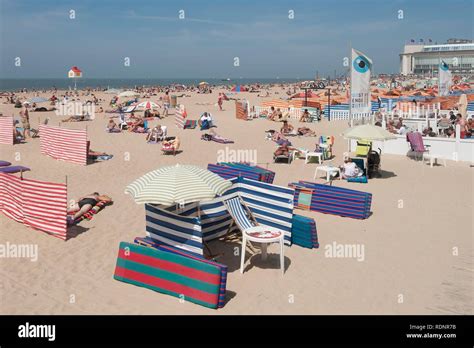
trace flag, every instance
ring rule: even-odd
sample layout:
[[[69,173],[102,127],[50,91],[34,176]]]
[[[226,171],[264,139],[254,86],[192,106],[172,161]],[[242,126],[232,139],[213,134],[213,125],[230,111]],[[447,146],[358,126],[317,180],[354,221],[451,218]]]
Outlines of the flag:
[[[371,109],[370,82],[372,63],[371,59],[361,52],[354,49],[352,49],[351,79],[351,94],[350,103],[351,113],[370,113]]]
[[[445,61],[441,60],[439,67],[439,82],[438,95],[441,96],[447,96],[449,93],[450,89],[452,85],[452,74],[449,70],[449,66],[448,65]]]

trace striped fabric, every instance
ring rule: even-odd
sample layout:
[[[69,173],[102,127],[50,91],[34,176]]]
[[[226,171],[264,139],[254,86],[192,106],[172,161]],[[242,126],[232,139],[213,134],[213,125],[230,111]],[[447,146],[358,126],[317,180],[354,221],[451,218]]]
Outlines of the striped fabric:
[[[0,173],[0,210],[8,217],[27,226],[46,232],[66,241],[67,237],[66,215],[67,205],[67,185],[27,179],[21,179],[13,175]]]
[[[319,248],[319,244],[317,234],[316,224],[314,219],[307,217],[295,214],[293,217],[292,226],[292,244],[312,249],[313,248]]]
[[[291,232],[293,212],[293,205],[294,189],[256,181],[241,177],[231,180],[234,184],[230,190],[226,191],[226,195],[235,194],[240,195],[245,203],[249,208],[256,220],[259,224],[276,228],[285,233],[285,244],[291,245]]]
[[[199,218],[182,216],[145,203],[146,219],[146,235],[158,243],[172,246],[197,255],[203,256],[203,235]]]
[[[243,178],[232,178],[233,185],[224,195],[211,201],[203,202],[199,203],[199,210],[202,232],[204,241],[209,241],[226,235],[233,220],[223,203],[226,200],[240,196],[248,207],[259,224],[274,227],[282,230],[285,234],[285,244],[291,245],[291,233],[293,210],[293,200],[294,190],[288,188],[260,182]],[[198,203],[193,203],[185,206],[183,209],[177,209],[175,205],[165,209],[168,211],[176,213],[182,216],[196,216],[198,213]],[[238,227],[234,224],[231,231],[237,231]]]
[[[206,262],[202,259],[197,259],[178,253],[170,252],[170,250],[160,250],[131,243],[121,242],[119,248],[118,256],[114,275],[114,279],[153,290],[189,301],[206,307],[215,309],[219,307],[222,281],[222,268],[210,262]]]
[[[159,204],[167,206],[177,203],[190,203],[203,200],[212,200],[216,195],[220,195],[233,184],[232,183],[205,169],[190,165],[175,165],[173,166],[167,166],[148,173],[127,186],[125,193],[131,194],[137,203],[144,203]]]
[[[235,197],[237,198],[232,198],[228,200],[224,201],[224,203],[233,219],[242,231],[252,228],[254,226],[249,218],[245,209],[241,201],[240,197]]]
[[[472,112],[474,112],[474,101],[472,102],[468,102],[467,107],[467,111]]]
[[[242,101],[235,100],[237,101],[235,101],[236,113],[235,111],[236,117],[237,119],[248,120],[248,103],[246,100]]]
[[[40,140],[40,145],[41,153],[56,159],[77,164],[87,165],[87,154],[88,150],[87,139],[87,130],[77,130],[51,126],[47,125],[40,125],[39,130],[41,135]]]
[[[13,132],[13,116],[0,116],[0,144],[11,145],[13,145],[14,141]]]
[[[225,179],[229,179],[241,176],[253,180],[260,181],[272,184],[276,173],[258,166],[254,166],[244,163],[221,162],[216,164],[208,164],[207,169]]]
[[[365,219],[369,217],[371,208],[372,194],[364,192],[337,187],[319,184],[303,181],[296,183],[292,183],[288,185],[294,188],[294,199],[296,207],[305,207],[299,204],[300,194],[303,199],[310,195],[309,210],[330,214],[359,219]]]
[[[8,217],[18,222],[23,223],[24,219],[23,205],[23,182],[20,178],[13,175],[8,174],[0,173],[0,209],[3,214]]]
[[[133,240],[137,244],[146,246],[184,256],[207,264],[214,265],[219,268],[220,272],[220,284],[219,297],[218,308],[224,307],[226,300],[226,288],[228,268],[226,265],[220,264],[216,262],[204,259],[188,254],[177,249],[173,247],[162,245],[157,244],[147,237],[143,238],[137,237]]]
[[[25,216],[24,220],[24,224],[30,227],[47,232],[61,239],[66,240],[67,236],[67,225],[66,221],[67,211],[67,188],[66,184],[61,184],[38,181],[37,180],[23,179],[23,211]]]
[[[185,108],[183,105],[180,105],[175,108],[175,124],[178,129],[184,129],[186,119],[187,115]]]
[[[408,132],[406,136],[408,141],[410,144],[412,151],[419,153],[427,152],[428,150],[425,148],[422,135],[420,132]]]
[[[194,203],[187,205],[182,209],[177,208],[175,205],[166,208],[167,211],[178,213],[182,216],[196,216],[198,213],[198,206],[201,223],[201,227],[204,241],[209,241],[224,236],[229,232],[229,228],[233,220],[229,214],[223,203],[224,200],[237,195],[227,195],[217,198],[211,201],[198,203]],[[230,232],[238,230],[238,227],[234,224]]]

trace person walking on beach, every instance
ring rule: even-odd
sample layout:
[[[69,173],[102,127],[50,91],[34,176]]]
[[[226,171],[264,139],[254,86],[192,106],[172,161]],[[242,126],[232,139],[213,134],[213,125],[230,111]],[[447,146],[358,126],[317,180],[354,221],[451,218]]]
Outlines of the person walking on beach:
[[[170,100],[169,91],[167,91],[166,90],[165,95],[163,98],[164,116],[168,116],[168,110],[170,106]]]
[[[223,111],[222,105],[223,103],[223,97],[222,93],[219,93],[218,100],[217,104],[218,104],[220,111]]]
[[[26,103],[23,108],[20,112],[21,122],[22,122],[23,134],[23,138],[25,139],[28,138],[26,137],[31,138],[30,130],[31,128],[29,118],[29,114],[28,109]]]

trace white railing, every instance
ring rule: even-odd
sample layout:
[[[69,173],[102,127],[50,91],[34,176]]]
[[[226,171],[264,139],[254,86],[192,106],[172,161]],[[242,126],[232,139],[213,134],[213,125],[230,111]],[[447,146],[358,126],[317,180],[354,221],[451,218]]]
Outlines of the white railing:
[[[456,138],[436,137],[423,137],[424,146],[429,145],[429,153],[448,160],[459,161],[465,161],[474,163],[474,139],[460,139],[459,127],[458,126]],[[384,142],[374,141],[371,147],[376,151],[379,147],[382,151],[382,154],[391,154],[408,156],[412,156],[413,154],[410,149],[409,143],[407,142],[406,135],[395,135],[397,139],[389,140]],[[354,150],[357,145],[357,140],[351,140],[351,149]]]
[[[349,120],[349,110],[330,110],[330,115],[329,119],[330,121]],[[352,119],[354,120],[358,120],[371,119],[373,114],[369,113],[352,113]]]

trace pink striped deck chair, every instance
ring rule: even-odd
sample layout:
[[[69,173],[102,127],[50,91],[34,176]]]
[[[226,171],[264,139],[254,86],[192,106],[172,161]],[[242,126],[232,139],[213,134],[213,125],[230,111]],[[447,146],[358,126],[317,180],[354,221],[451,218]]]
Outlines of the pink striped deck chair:
[[[409,142],[411,151],[415,153],[415,158],[422,158],[424,153],[428,153],[429,151],[429,145],[424,145],[422,134],[418,132],[410,132],[408,133],[407,134],[407,141]]]

